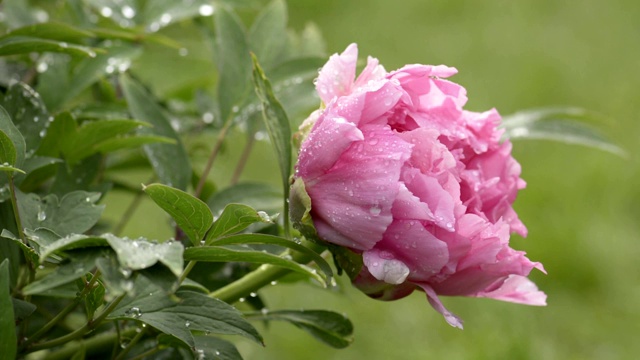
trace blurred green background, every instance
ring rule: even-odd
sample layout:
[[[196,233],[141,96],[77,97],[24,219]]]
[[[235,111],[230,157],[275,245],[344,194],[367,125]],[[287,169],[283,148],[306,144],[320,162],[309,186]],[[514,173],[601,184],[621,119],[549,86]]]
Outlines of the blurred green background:
[[[240,348],[248,359],[633,359],[640,355],[640,226],[640,173],[638,168],[640,95],[640,1],[606,1],[504,0],[478,1],[298,0],[289,2],[290,26],[299,30],[308,20],[316,23],[325,35],[329,53],[340,52],[351,42],[359,43],[360,57],[376,56],[389,71],[408,63],[443,64],[457,67],[460,73],[452,79],[467,88],[469,97],[468,109],[482,111],[495,106],[504,115],[526,108],[563,105],[583,107],[597,112],[611,120],[595,124],[628,152],[628,159],[581,147],[538,141],[519,141],[514,144],[514,156],[521,162],[528,187],[520,193],[515,208],[530,231],[527,240],[514,237],[511,244],[544,264],[549,274],[533,273],[532,278],[548,295],[548,307],[529,307],[481,299],[445,298],[446,306],[465,320],[465,330],[452,329],[429,305],[421,292],[392,303],[374,301],[346,286],[343,293],[328,292],[308,285],[279,285],[264,292],[271,308],[327,308],[347,314],[355,324],[355,342],[345,350],[330,349],[286,324],[273,324],[266,334],[266,350],[247,344]]]
[[[521,109],[552,106],[578,106],[600,113],[606,120],[594,124],[629,153],[626,159],[587,148],[540,141],[519,141],[514,144],[514,155],[521,163],[528,188],[521,192],[515,207],[530,232],[527,240],[514,236],[511,246],[528,252],[530,258],[543,263],[549,274],[533,273],[532,279],[548,294],[548,306],[540,309],[483,299],[444,298],[445,306],[465,320],[465,330],[452,329],[429,305],[421,292],[391,304],[372,300],[352,289],[344,280],[340,291],[326,291],[308,284],[272,286],[262,292],[270,309],[326,308],[347,314],[355,324],[355,341],[344,351],[329,348],[288,324],[273,323],[264,332],[267,349],[239,340],[239,347],[246,359],[561,359],[634,359],[640,352],[640,260],[639,228],[640,206],[640,176],[638,168],[640,95],[640,2],[632,1],[488,0],[484,1],[294,0],[288,2],[290,27],[300,31],[308,21],[316,23],[324,35],[329,53],[340,52],[351,42],[358,42],[362,59],[372,54],[390,71],[407,63],[444,64],[457,67],[460,73],[452,79],[468,88],[469,110],[482,111],[495,106],[504,116]],[[136,69],[143,80],[152,83],[159,96],[179,92],[180,85],[212,71],[208,53],[200,51],[198,38],[182,38],[191,55],[183,60],[175,53],[160,59],[145,54]],[[161,211],[146,203],[140,219],[126,229],[126,234],[164,237],[171,232],[167,223],[150,219],[165,219]],[[272,172],[273,184],[277,184],[276,163],[267,144],[261,143],[253,154],[245,179],[263,179]],[[214,178],[226,184],[238,154],[230,148],[217,160]],[[114,191],[107,200],[109,216],[116,220],[126,206]],[[182,79],[180,71],[167,76],[167,65],[173,61],[189,68],[192,76]],[[169,26],[164,32],[179,37],[183,29]],[[203,150],[200,161],[207,156]]]

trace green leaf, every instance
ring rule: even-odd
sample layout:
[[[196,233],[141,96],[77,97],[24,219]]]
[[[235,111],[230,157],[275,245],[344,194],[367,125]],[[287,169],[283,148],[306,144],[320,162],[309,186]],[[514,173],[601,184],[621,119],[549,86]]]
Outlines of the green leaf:
[[[7,172],[12,172],[10,173],[16,172],[24,174],[26,173],[24,171],[20,169],[9,165],[1,164],[0,165],[0,171]]]
[[[234,109],[240,106],[249,92],[251,69],[251,61],[249,55],[249,47],[242,23],[235,13],[223,6],[216,8],[214,16],[214,22],[216,34],[216,52],[219,76],[218,87],[218,95],[220,118],[225,122],[230,120]]]
[[[72,99],[93,84],[106,75],[111,74],[122,69],[128,68],[130,64],[142,54],[142,48],[138,46],[133,46],[128,44],[116,45],[118,46],[105,47],[107,54],[100,54],[94,58],[88,58],[84,59],[76,66],[71,74],[66,96],[62,99],[62,103]]]
[[[32,248],[23,243],[21,239],[20,239],[8,230],[3,228],[1,234],[0,232],[0,237],[8,239],[13,241],[17,246],[21,248],[23,253],[35,266],[39,266],[39,257],[37,252]]]
[[[68,112],[63,112],[55,116],[55,117],[48,128],[44,137],[41,142],[37,152],[39,155],[55,157],[60,157],[62,149],[68,141],[69,142],[74,137],[77,130],[77,123],[73,116]]]
[[[178,226],[182,229],[195,246],[204,238],[206,233],[213,223],[213,216],[207,205],[197,198],[183,191],[167,186],[159,184],[151,184],[142,188],[152,199],[155,203],[172,216]]]
[[[29,241],[31,246],[36,245],[34,247],[35,251],[39,254],[41,253],[41,248],[49,245],[61,239],[61,236],[50,230],[45,228],[38,228],[34,230],[28,229],[24,229],[24,233]]]
[[[11,139],[4,131],[0,130],[0,164],[7,166],[15,164],[16,158],[17,156],[15,147]]]
[[[2,335],[2,341],[0,341],[0,354],[8,359],[12,359],[15,358],[17,350],[17,339],[15,329],[15,323],[12,299],[10,295],[10,285],[9,262],[6,258],[0,265],[0,310],[0,332]]]
[[[195,341],[190,331],[199,331],[220,334],[241,335],[262,344],[262,338],[256,330],[244,319],[239,311],[224,302],[201,293],[183,290],[176,292],[177,300],[166,296],[162,290],[147,281],[144,277],[139,277],[135,285],[137,297],[126,297],[106,319],[137,320],[151,326],[164,333],[174,336],[186,344],[191,348],[195,348]]]
[[[167,185],[184,190],[190,182],[191,170],[189,159],[185,149],[180,139],[170,124],[170,120],[156,101],[142,86],[126,75],[121,75],[120,80],[130,111],[135,118],[152,124],[154,128],[144,128],[139,130],[140,135],[158,135],[174,139],[177,144],[148,144],[143,147],[159,179]]]
[[[1,102],[8,115],[21,135],[24,139],[20,140],[17,135],[14,135],[5,128],[1,129],[11,137],[14,142],[18,156],[16,166],[21,167],[20,157],[22,142],[24,140],[26,154],[30,154],[37,150],[51,120],[47,111],[38,93],[26,84],[20,83],[15,83],[10,86]]]
[[[522,111],[503,117],[502,126],[505,130],[504,138],[508,138],[513,140],[522,139],[554,140],[571,144],[578,144],[610,152],[620,156],[626,156],[626,152],[615,144],[603,136],[600,131],[580,121],[598,119],[597,115],[586,110],[578,108],[544,108]]]
[[[208,16],[212,15],[215,9],[210,0],[193,0],[186,2],[177,2],[173,0],[154,0],[153,6],[145,6],[140,16],[140,21],[148,25],[148,31],[156,31],[164,27],[181,20],[192,18],[198,16]]]
[[[104,153],[113,152],[117,150],[132,148],[137,148],[143,145],[155,143],[160,143],[176,145],[176,142],[174,139],[162,136],[152,135],[136,135],[134,136],[123,136],[110,139],[101,142],[101,143],[94,145],[94,149],[99,152]]]
[[[91,271],[96,266],[95,263],[101,252],[93,250],[84,251],[80,254],[76,254],[71,261],[59,266],[51,273],[29,284],[22,289],[22,293],[25,295],[30,295],[41,294],[49,290],[74,281]]]
[[[246,204],[252,208],[270,213],[282,212],[282,193],[268,184],[262,183],[239,183],[216,193],[206,201],[214,214],[221,213],[227,204],[236,203]]]
[[[300,178],[296,178],[291,188],[290,205],[290,216],[294,228],[296,229],[308,239],[312,241],[321,242],[318,236],[310,214],[312,205],[311,203],[311,199],[306,191],[304,181]]]
[[[94,284],[94,286],[85,297],[85,307],[87,314],[87,318],[92,319],[95,312],[98,308],[103,305],[104,301],[105,292],[106,292],[104,285],[98,279]],[[87,277],[87,281],[91,281],[91,273]]]
[[[245,262],[263,264],[270,264],[285,268],[305,275],[310,276],[317,280],[326,287],[326,282],[324,278],[318,274],[316,270],[288,259],[269,253],[248,248],[247,249],[227,248],[219,246],[202,246],[189,248],[185,250],[184,255],[185,260],[189,261],[193,260],[207,262]]]
[[[50,22],[48,23],[42,23],[34,24],[15,29],[1,37],[0,40],[19,35],[52,40],[72,42],[78,43],[85,39],[94,37],[95,35],[88,31],[80,29],[64,23],[58,23]]]
[[[12,298],[13,305],[13,309],[16,320],[23,320],[29,317],[37,308],[34,304],[18,299]]]
[[[120,264],[124,269],[137,270],[146,269],[159,262],[166,266],[174,275],[179,276],[183,269],[183,256],[184,246],[179,242],[173,241],[169,241],[162,243],[154,243],[142,238],[131,240],[119,238],[111,234],[102,235],[116,252]]]
[[[58,254],[65,251],[77,249],[105,246],[110,245],[105,238],[97,236],[90,236],[78,234],[74,234],[59,239],[41,247],[40,250],[40,262],[44,262],[46,258],[54,254]],[[39,232],[44,229],[38,229]],[[33,235],[30,236],[33,240]]]
[[[79,45],[71,44],[64,42],[45,39],[27,36],[13,36],[0,39],[0,56],[23,54],[35,52],[50,52],[65,53],[73,56],[88,57],[95,57],[97,49]]]
[[[22,167],[26,174],[27,175],[19,175],[15,177],[15,181],[23,192],[27,192],[34,191],[41,186],[44,182],[52,177],[56,174],[58,164],[64,162],[60,159],[51,157],[35,156],[26,159]]]
[[[100,193],[91,193],[83,191],[75,191],[67,194],[60,199],[55,195],[51,194],[41,198],[35,194],[24,194],[17,190],[18,206],[20,212],[23,227],[29,229],[34,229],[42,227],[49,229],[62,236],[83,233],[91,228],[99,220],[105,205],[95,205],[100,197]]]
[[[238,234],[219,239],[209,245],[216,246],[250,244],[276,245],[290,249],[300,253],[308,257],[316,263],[323,272],[328,280],[333,274],[331,267],[318,253],[300,244],[285,238],[263,234]]]
[[[242,360],[242,357],[235,346],[230,342],[215,337],[200,335],[194,336],[195,346],[194,355],[196,359],[206,359],[229,360]]]
[[[25,156],[25,141],[22,135],[13,122],[6,110],[0,105],[0,133],[0,141],[3,153],[0,157],[0,162],[6,162],[17,167],[22,166]]]
[[[125,293],[132,294],[134,290],[134,282],[131,278],[133,274],[129,269],[122,268],[115,256],[107,256],[96,259],[96,265],[101,274],[101,280],[103,281],[104,285],[108,291],[106,294],[107,298],[106,300],[110,300]],[[137,278],[140,278],[139,273]]]
[[[274,147],[277,156],[281,174],[284,192],[284,198],[287,199],[289,192],[289,178],[291,171],[291,134],[290,125],[286,114],[282,106],[274,95],[269,81],[265,76],[255,56],[253,56],[253,64],[254,68],[253,77],[256,92],[262,103],[262,112],[265,123],[271,142]],[[287,209],[287,205],[285,201],[285,209]]]
[[[282,57],[285,46],[287,42],[287,33],[286,29],[287,19],[287,10],[284,1],[280,0],[274,0],[266,7],[259,14],[249,32],[248,39],[251,49],[264,66],[268,68],[275,64],[280,57]]]
[[[249,206],[241,204],[228,204],[217,219],[207,234],[205,242],[208,244],[213,240],[226,235],[239,232],[245,229],[250,225],[257,222],[271,222],[270,218],[262,211],[262,216],[254,209]]]
[[[86,122],[81,126],[71,135],[67,137],[67,141],[61,145],[61,149],[68,163],[72,165],[85,158],[97,152],[97,148],[104,142],[112,141],[115,137],[126,134],[135,129],[144,126],[148,126],[148,124],[143,122],[125,119],[114,119],[110,120],[103,120]]]
[[[286,321],[307,332],[320,341],[334,348],[344,348],[350,345],[353,340],[352,336],[353,332],[353,326],[350,320],[343,315],[331,311],[321,310],[312,310],[290,311],[283,310],[281,311],[259,312],[246,315],[253,320],[275,320]]]

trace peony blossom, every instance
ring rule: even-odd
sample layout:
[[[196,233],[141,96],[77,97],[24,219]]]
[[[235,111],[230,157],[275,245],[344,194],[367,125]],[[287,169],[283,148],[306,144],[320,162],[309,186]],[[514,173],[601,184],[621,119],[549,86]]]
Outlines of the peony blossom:
[[[501,141],[500,116],[495,109],[480,113],[463,110],[467,97],[464,87],[444,79],[456,74],[457,69],[445,66],[409,65],[389,73],[373,58],[369,57],[365,68],[356,79],[357,46],[353,43],[341,55],[334,54],[319,73],[316,88],[325,106],[310,116],[302,127],[311,128],[301,147],[294,177],[303,181],[311,203],[310,215],[319,238],[329,243],[346,248],[362,256],[363,268],[352,278],[353,284],[372,297],[388,300],[402,298],[418,288],[426,293],[429,302],[452,326],[461,327],[463,322],[444,307],[438,296],[484,297],[530,305],[546,305],[546,296],[526,277],[534,267],[544,271],[540,263],[530,261],[523,252],[512,249],[509,245],[510,234],[514,232],[526,237],[527,231],[512,207],[518,191],[525,187],[520,166],[511,155],[511,142]]]

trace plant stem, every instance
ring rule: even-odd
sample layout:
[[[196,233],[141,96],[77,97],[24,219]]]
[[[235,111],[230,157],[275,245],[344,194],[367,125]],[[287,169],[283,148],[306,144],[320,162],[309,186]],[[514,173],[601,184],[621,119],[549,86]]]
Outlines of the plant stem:
[[[142,328],[129,343],[118,355],[115,359],[116,360],[122,360],[132,349],[135,344],[144,336],[146,332],[146,328]]]
[[[272,265],[262,265],[257,269],[232,283],[225,286],[209,294],[209,297],[217,298],[230,304],[235,302],[251,293],[256,291],[290,272],[290,270]]]
[[[257,269],[230,284],[210,293],[209,297],[217,298],[231,304],[269,284],[273,284],[274,281],[291,272],[290,270],[272,265],[263,264]],[[307,255],[297,252],[291,252],[292,259],[297,262],[304,264],[310,262],[311,258]],[[323,247],[305,240],[305,245],[317,252],[321,252],[325,249]]]
[[[197,261],[192,260],[186,266],[178,279],[178,284],[180,284],[186,279],[188,275],[195,265],[196,265]]]
[[[230,127],[233,122],[230,118],[224,125],[221,129],[216,140],[216,142],[210,154],[206,165],[195,190],[195,197],[199,197],[203,189],[205,183],[214,161],[222,145],[224,139]]]
[[[123,214],[115,228],[113,230],[113,234],[117,236],[121,233],[128,222],[137,209],[142,199],[143,191],[139,191],[135,196]]]
[[[119,337],[117,333],[113,332],[106,333],[101,333],[93,337],[69,343],[60,349],[46,354],[46,360],[56,360],[69,359],[75,354],[83,348],[87,351],[87,355],[103,354],[110,349]],[[136,331],[137,327],[133,327],[122,331],[121,336],[132,336]]]
[[[102,312],[101,314],[92,320],[88,321],[85,325],[73,332],[52,340],[34,345],[27,349],[28,353],[61,345],[70,341],[80,338],[88,332],[95,328],[105,319],[108,314],[112,312],[119,303],[125,296],[127,294],[122,294],[111,302]]]
[[[129,360],[139,360],[154,354],[160,350],[158,347],[155,347],[132,358]]]
[[[36,340],[47,333],[50,329],[63,319],[65,318],[67,314],[73,310],[80,302],[83,297],[90,291],[100,275],[100,271],[96,269],[92,276],[91,280],[87,283],[80,294],[69,304],[52,319],[35,333],[28,338],[21,347],[27,347]]]
[[[231,179],[230,184],[233,185],[237,184],[247,162],[253,148],[255,141],[254,133],[253,135],[247,138],[247,142],[244,148],[240,158],[235,169]]]
[[[8,175],[11,197],[11,201],[18,232],[19,237],[25,245],[28,245],[22,226],[21,219],[17,203],[16,191],[12,175]],[[29,257],[25,255],[26,261],[29,262]]]

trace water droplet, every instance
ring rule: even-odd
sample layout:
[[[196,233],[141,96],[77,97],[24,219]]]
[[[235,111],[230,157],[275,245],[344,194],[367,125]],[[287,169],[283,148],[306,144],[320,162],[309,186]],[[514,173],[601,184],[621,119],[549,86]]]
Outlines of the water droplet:
[[[263,308],[260,310],[263,315],[267,315],[269,311],[267,308]]]
[[[39,135],[42,139],[43,138],[45,137],[47,132],[46,133],[46,129],[42,129],[39,133]]]
[[[60,42],[59,45],[61,48],[68,48],[68,44],[65,42]]]
[[[127,268],[121,268],[120,271],[122,275],[126,278],[129,278],[131,276],[132,272],[132,270]]]
[[[172,19],[172,17],[170,14],[166,13],[164,15],[163,13],[160,19],[160,23],[164,25],[166,25],[170,23]]]
[[[214,354],[219,356],[221,354],[220,351],[216,350],[215,352],[216,353]]]
[[[201,240],[200,243],[201,246],[204,246],[206,244],[205,240]]]
[[[210,16],[214,13],[215,9],[212,5],[204,4],[206,5],[201,5],[199,8],[199,14],[202,16]]]
[[[274,286],[277,285],[277,281],[274,280],[273,282],[272,280],[270,284]]]
[[[36,69],[38,73],[42,73],[46,72],[48,68],[48,64],[45,62],[41,62],[37,65]]]
[[[239,302],[244,302],[247,300],[243,297],[241,297],[240,299],[239,297]]]
[[[250,294],[250,298],[251,296],[252,298],[257,296],[257,293],[253,292],[251,292]]]
[[[37,214],[37,220],[41,222],[45,220],[46,220],[47,216],[44,210],[40,210]]]
[[[179,55],[185,57],[183,56],[187,56],[189,52],[187,48],[180,48],[178,52]]]
[[[121,11],[122,11],[123,16],[128,19],[132,19],[135,15],[136,14],[134,9],[131,7],[126,5],[124,6],[123,6]]]
[[[262,222],[264,222],[268,223],[272,222],[271,219],[267,213],[263,211],[258,211],[257,214],[260,218]]]
[[[137,319],[138,317],[139,319],[142,314],[140,308],[136,307],[131,307],[131,308],[125,311],[124,315],[129,317]]]
[[[381,208],[377,205],[373,205],[369,210],[370,214],[374,216],[378,216],[381,212]]]
[[[207,124],[208,124],[212,123],[214,119],[214,115],[210,112],[205,112],[202,117],[204,122]]]
[[[200,349],[195,349],[196,357],[197,360],[204,360],[205,358],[205,354],[204,350]]]
[[[190,321],[187,320],[185,323],[185,327],[190,327],[191,324]]]
[[[105,17],[110,17],[113,13],[112,9],[107,7],[103,7],[100,11],[100,14]]]

